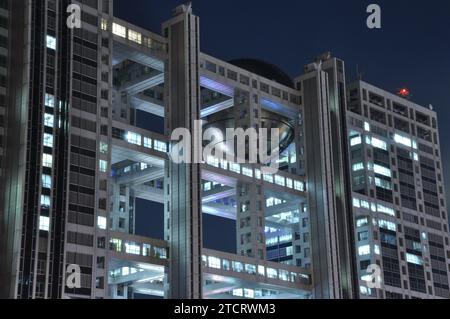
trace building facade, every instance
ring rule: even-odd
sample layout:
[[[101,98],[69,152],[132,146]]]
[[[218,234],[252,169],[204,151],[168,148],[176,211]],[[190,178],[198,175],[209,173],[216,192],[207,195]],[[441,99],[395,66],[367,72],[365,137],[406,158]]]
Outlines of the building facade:
[[[382,290],[372,289],[363,284],[360,286],[362,296],[388,298],[430,298],[434,297],[449,298],[448,259],[448,222],[438,129],[437,114],[430,108],[420,106],[408,100],[380,89],[365,82],[360,81],[349,85],[348,92],[349,105],[347,118],[352,182],[352,189],[357,259],[358,263],[359,279],[364,278],[368,264],[378,264],[381,268]]]
[[[249,298],[284,298],[288,299],[380,297],[448,297],[448,230],[445,223],[442,175],[438,152],[436,114],[376,89],[364,84],[345,86],[345,62],[325,54],[306,66],[304,74],[293,80],[273,65],[251,59],[224,62],[200,51],[201,22],[189,5],[179,6],[157,34],[113,17],[112,1],[20,0],[9,2],[14,21],[4,24],[14,38],[6,64],[11,69],[6,81],[4,121],[4,173],[1,223],[0,296],[12,298],[106,298],[121,299],[146,298]],[[195,133],[202,119],[203,129],[250,128],[276,128],[280,130],[278,172],[268,174],[263,163],[243,163],[213,154],[203,157],[197,151],[201,143],[197,138],[182,152],[191,163],[176,163],[171,156],[180,136],[171,136],[181,127]],[[415,117],[400,120],[413,124],[417,131],[392,135],[398,124],[387,125],[384,141],[394,153],[380,155],[373,145],[383,145],[376,118],[356,109],[365,110],[364,90],[404,106]],[[235,224],[236,248],[233,252],[216,251],[204,247],[204,216],[216,216]],[[367,266],[378,263],[384,271],[381,290],[364,287]],[[71,4],[81,7],[81,28],[67,26],[67,21],[77,12]],[[158,238],[150,236],[141,229],[157,228],[164,234]],[[393,270],[394,249],[397,253],[400,288]],[[408,138],[415,139],[417,148],[402,150]],[[421,195],[413,210],[411,186]],[[393,224],[399,241],[397,251],[392,246]],[[404,155],[412,153],[411,173]],[[402,170],[390,165],[393,154],[401,157],[393,159]],[[365,149],[374,148],[373,161]],[[437,187],[432,189],[433,172]],[[392,182],[390,198],[387,183]],[[355,145],[357,133],[362,141]],[[422,130],[430,130],[430,138]]]

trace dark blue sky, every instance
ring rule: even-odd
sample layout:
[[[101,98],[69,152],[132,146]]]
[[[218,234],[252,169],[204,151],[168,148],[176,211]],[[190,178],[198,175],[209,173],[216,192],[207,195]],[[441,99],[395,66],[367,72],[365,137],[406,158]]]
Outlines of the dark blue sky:
[[[213,0],[194,0],[194,13],[200,17],[201,29],[201,51],[225,60],[242,57],[258,58],[276,64],[293,77],[301,74],[304,65],[312,61],[318,54],[327,51],[346,61],[348,79],[354,79],[357,64],[363,73],[363,80],[393,92],[404,85],[411,89],[413,101],[422,105],[432,104],[438,113],[443,154],[447,180],[447,193],[450,193],[450,10],[450,0],[413,1],[401,0],[390,1],[334,0],[308,1],[280,0],[276,1],[236,0],[219,1]],[[161,23],[171,17],[171,9],[184,2],[177,0],[115,0],[115,15],[130,22],[159,33]],[[369,30],[366,26],[366,7],[373,2],[382,7],[382,30]]]

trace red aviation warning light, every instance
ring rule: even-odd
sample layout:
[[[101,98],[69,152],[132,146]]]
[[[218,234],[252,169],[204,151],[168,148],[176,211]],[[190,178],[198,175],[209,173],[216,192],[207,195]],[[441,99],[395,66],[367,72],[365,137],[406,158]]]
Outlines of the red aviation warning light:
[[[398,95],[404,98],[409,98],[410,96],[410,90],[406,88],[401,88],[400,90],[399,88]]]

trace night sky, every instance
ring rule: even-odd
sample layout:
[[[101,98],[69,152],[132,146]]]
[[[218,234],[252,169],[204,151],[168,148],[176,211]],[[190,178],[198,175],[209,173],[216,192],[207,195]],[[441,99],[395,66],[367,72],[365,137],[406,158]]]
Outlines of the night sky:
[[[203,52],[224,60],[246,57],[262,59],[277,65],[293,77],[300,75],[304,65],[312,61],[318,54],[328,51],[346,62],[348,80],[356,79],[356,64],[363,74],[363,80],[392,92],[402,87],[408,87],[412,93],[412,101],[425,106],[432,104],[438,113],[448,196],[450,193],[450,16],[450,2],[446,0],[414,1],[398,0],[383,1],[341,0],[302,1],[280,0],[272,2],[248,0],[234,1],[195,0],[193,5],[194,13],[200,17],[201,29],[201,48]],[[115,16],[160,34],[162,22],[170,18],[174,7],[185,2],[173,0],[115,0]],[[369,30],[366,25],[366,7],[373,2],[382,7],[382,30]]]

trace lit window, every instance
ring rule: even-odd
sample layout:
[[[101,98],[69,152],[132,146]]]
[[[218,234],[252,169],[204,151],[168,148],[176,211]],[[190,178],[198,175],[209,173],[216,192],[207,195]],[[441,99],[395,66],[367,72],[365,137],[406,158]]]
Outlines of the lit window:
[[[235,163],[231,163],[230,166],[230,171],[234,172],[238,174],[242,173],[241,172],[241,169],[240,165]]]
[[[108,162],[103,160],[100,160],[99,163],[99,168],[100,172],[104,172],[103,173],[107,172],[108,166]]]
[[[210,191],[212,189],[211,184],[211,182],[208,182],[204,184],[204,191]]]
[[[140,255],[140,245],[139,245],[135,243],[125,243],[125,252],[128,254],[136,255]]]
[[[361,207],[368,210],[370,209],[370,205],[368,201],[362,200],[359,202],[361,203]]]
[[[101,21],[101,28],[102,30],[107,31],[108,29],[108,22],[107,20],[102,18]]]
[[[249,177],[253,177],[253,170],[249,168],[243,167],[242,170],[242,174]]]
[[[406,256],[406,258],[407,262],[413,264],[421,266],[423,265],[423,261],[421,257],[411,254],[407,253]]]
[[[277,175],[275,177],[275,182],[276,184],[284,187],[286,185],[285,182],[285,178],[281,176]]]
[[[41,202],[40,200],[41,207],[48,208],[50,207],[51,203],[50,197],[45,195],[41,195]]]
[[[128,33],[128,39],[131,41],[135,42],[139,44],[142,44],[142,37],[141,33],[135,32],[137,31],[129,30]]]
[[[52,186],[52,177],[48,175],[43,174],[41,178],[42,182],[42,187],[47,188],[51,188]]]
[[[293,188],[293,180],[289,178],[286,178],[286,186],[291,189]]]
[[[101,142],[100,143],[100,152],[103,154],[109,153],[108,152],[109,147],[107,143]]]
[[[371,141],[371,143],[373,147],[381,149],[386,151],[388,150],[387,143],[381,140],[376,138],[372,138]]]
[[[360,286],[360,293],[363,295],[371,296],[372,293],[370,288],[368,288],[364,286]]]
[[[106,217],[98,216],[97,221],[97,225],[99,229],[106,230],[107,225],[107,221]]]
[[[155,247],[154,249],[155,253],[155,256],[160,259],[167,259],[167,250],[164,248]]]
[[[392,190],[392,187],[391,182],[381,179],[377,177],[375,179],[375,185],[378,187],[388,190]]]
[[[113,238],[111,238],[110,241],[110,249],[117,252],[121,252],[122,250],[122,240]]]
[[[414,161],[418,162],[419,161],[419,157],[417,153],[413,153],[412,156]]]
[[[380,255],[381,254],[380,247],[377,245],[375,245],[374,248],[374,252],[376,255]]]
[[[40,216],[39,221],[39,230],[45,231],[49,231],[50,221],[49,217],[44,216]]]
[[[406,146],[410,148],[413,146],[412,140],[404,136],[397,134],[395,134],[394,137],[394,141],[399,144]]]
[[[396,224],[388,221],[383,220],[379,220],[378,223],[379,227],[382,228],[395,232],[397,230],[396,228]]]
[[[361,246],[358,248],[358,252],[359,256],[362,256],[369,255],[371,250],[370,247],[370,245],[363,245],[365,246]]]
[[[263,180],[270,183],[273,183],[274,181],[273,175],[268,174],[264,174],[263,176]]]
[[[146,148],[150,148],[148,149],[152,148],[152,139],[145,137],[144,138],[144,147]]]
[[[360,208],[361,207],[360,200],[356,198],[353,198],[353,206],[357,208]]]
[[[352,168],[354,172],[364,170],[364,163],[358,163],[354,164]]]
[[[255,177],[260,180],[261,178],[261,171],[259,169],[255,169]]]
[[[258,266],[258,275],[263,276],[265,276],[265,267],[263,266]]]
[[[255,297],[255,291],[252,289],[244,289],[244,298],[254,299]]]
[[[167,144],[164,142],[160,142],[162,141],[155,140],[154,143],[154,149],[161,152],[167,152]]]
[[[56,38],[48,35],[46,37],[46,44],[47,48],[54,50],[56,50]]]
[[[361,218],[357,219],[356,223],[357,227],[362,227],[368,225],[368,218],[364,217],[365,218]]]
[[[302,191],[301,192],[305,191],[305,186],[303,182],[298,181],[294,181],[294,189],[298,191]]]
[[[350,141],[350,145],[353,147],[354,146],[360,145],[362,142],[361,136],[358,135],[358,136],[351,137]]]
[[[129,131],[126,135],[126,141],[131,144],[137,145],[141,145],[141,135],[136,133],[130,132]]]
[[[377,207],[377,212],[387,214],[387,215],[395,217],[395,211],[391,208],[386,207],[382,205],[378,204]]]
[[[53,136],[52,134],[44,133],[44,135],[43,142],[44,146],[49,147],[53,147],[53,141],[54,143]]]
[[[212,256],[208,257],[208,267],[210,268],[217,269],[221,269],[221,259],[214,257],[210,257]]]
[[[55,98],[54,96],[50,94],[46,94],[45,97],[45,106],[53,108],[55,105]]]
[[[53,164],[53,159],[52,155],[47,154],[43,154],[43,157],[42,162],[44,167],[46,167],[51,168]]]
[[[123,38],[126,38],[126,27],[120,25],[116,23],[113,23],[113,28],[112,33],[116,35]]]
[[[278,279],[278,273],[276,269],[271,268],[267,268],[267,277],[273,279]]]
[[[54,116],[51,114],[45,113],[44,118],[44,125],[48,127],[52,127],[53,129],[54,123]]]
[[[367,122],[366,123],[365,121],[364,126],[365,131],[370,132],[371,130],[370,124]]]
[[[243,272],[244,268],[242,263],[233,261],[232,264],[232,270],[235,272],[239,272],[239,273]]]
[[[390,169],[380,165],[374,164],[373,169],[374,167],[374,172],[377,174],[379,174],[390,178],[392,176],[391,173]]]

